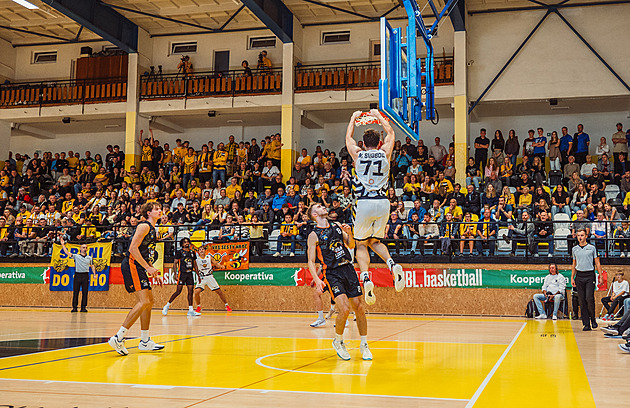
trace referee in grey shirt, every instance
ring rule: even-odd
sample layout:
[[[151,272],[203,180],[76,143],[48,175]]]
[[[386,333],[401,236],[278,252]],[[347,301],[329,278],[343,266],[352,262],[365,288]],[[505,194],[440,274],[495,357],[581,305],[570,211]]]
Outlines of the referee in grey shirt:
[[[87,312],[87,298],[89,287],[89,275],[90,269],[95,275],[96,273],[92,257],[87,254],[87,245],[85,244],[81,245],[79,254],[72,254],[66,247],[63,238],[61,238],[60,242],[62,246],[62,250],[68,257],[73,259],[75,263],[75,272],[73,282],[73,287],[72,312],[77,312],[79,291],[81,290],[82,294],[81,308],[81,312]]]
[[[572,248],[572,268],[571,283],[577,290],[580,307],[582,313],[583,331],[590,331],[592,327],[597,328],[595,313],[595,301],[594,297],[595,287],[595,277],[594,272],[596,268],[599,274],[599,280],[603,283],[603,273],[596,247],[586,242],[586,231],[580,228],[576,233],[578,244]]]

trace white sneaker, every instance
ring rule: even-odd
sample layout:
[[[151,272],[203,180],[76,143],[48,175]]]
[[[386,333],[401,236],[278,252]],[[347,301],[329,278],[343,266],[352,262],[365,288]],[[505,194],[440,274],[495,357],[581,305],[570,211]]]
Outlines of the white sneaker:
[[[397,292],[401,292],[405,287],[404,273],[403,270],[402,266],[398,264],[395,264],[392,269],[392,272],[394,276],[394,282],[395,288]]]
[[[201,313],[197,312],[193,310],[189,310],[187,314],[187,316],[201,316]]]
[[[326,322],[324,319],[320,318],[319,318],[314,322],[309,325],[314,328],[319,327],[325,326]]]
[[[129,355],[128,354],[128,352],[124,344],[124,339],[120,340],[118,338],[116,334],[109,339],[108,344],[119,354],[123,356]]]
[[[374,292],[374,284],[369,279],[365,279],[363,283],[364,283],[365,300],[368,305],[372,305],[376,302],[376,298]]]
[[[351,359],[351,357],[347,350],[343,341],[339,342],[335,340],[333,340],[332,345],[337,354],[342,360],[346,360],[346,361]]]
[[[146,342],[140,341],[138,348],[141,351],[157,351],[162,350],[166,347],[165,346],[160,344],[156,344],[153,340],[149,338],[150,339]]]
[[[289,255],[290,257],[294,257],[295,255],[292,251]]]
[[[552,318],[552,320],[558,320],[558,319],[557,315],[553,315]]]
[[[553,254],[549,253],[548,256],[550,258],[554,256]]]
[[[600,327],[600,330],[607,334],[616,336],[619,335],[618,330],[610,326],[608,327],[602,327],[604,326]]]
[[[361,344],[360,346],[360,350],[362,357],[363,360],[372,360],[372,354],[369,348],[368,344]]]
[[[630,347],[627,343],[625,344],[620,344],[618,345],[621,350],[625,352],[630,353]]]
[[[535,319],[540,319],[538,320],[546,319],[547,319],[547,318],[546,314],[541,314],[537,316],[536,315]]]
[[[169,310],[169,306],[167,305],[165,305],[162,310],[162,314],[165,315],[167,315]]]
[[[626,256],[624,252],[621,252],[620,257],[622,258]]]
[[[279,257],[281,255],[280,252],[277,252],[272,255],[275,257]]]
[[[630,329],[625,330],[622,334],[622,337],[626,337],[630,336]]]

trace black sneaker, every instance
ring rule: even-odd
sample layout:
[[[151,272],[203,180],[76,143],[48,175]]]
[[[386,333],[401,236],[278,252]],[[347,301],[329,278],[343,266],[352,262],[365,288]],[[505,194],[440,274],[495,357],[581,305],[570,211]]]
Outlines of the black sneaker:
[[[73,313],[75,313],[79,311],[75,308],[70,311]]]
[[[585,331],[590,331],[592,330],[590,326],[584,326],[582,330]]]
[[[511,242],[510,238],[506,235],[504,235],[503,238],[504,241],[509,244]]]
[[[599,326],[598,325],[596,321],[594,319],[591,324],[592,328],[595,329]]]
[[[89,311],[86,309],[81,309],[80,312],[82,313],[86,313]]]

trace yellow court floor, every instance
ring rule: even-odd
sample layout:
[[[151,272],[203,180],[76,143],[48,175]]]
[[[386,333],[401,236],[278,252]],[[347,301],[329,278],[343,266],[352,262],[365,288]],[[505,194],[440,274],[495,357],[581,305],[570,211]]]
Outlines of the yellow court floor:
[[[0,359],[0,405],[51,407],[56,406],[162,406],[175,407],[232,406],[363,406],[494,407],[498,406],[529,407],[543,403],[564,407],[589,407],[606,406],[610,398],[605,385],[615,381],[601,377],[602,372],[626,374],[630,357],[614,351],[619,341],[604,339],[599,332],[583,333],[580,326],[566,320],[538,322],[524,319],[385,316],[369,316],[369,341],[374,357],[373,361],[362,361],[358,349],[358,334],[353,324],[345,331],[352,360],[341,361],[332,349],[333,320],[322,328],[309,328],[314,316],[303,314],[240,313],[210,313],[193,319],[176,312],[164,317],[154,312],[151,337],[167,347],[161,352],[138,352],[138,338],[127,339],[128,357],[118,356],[104,341],[116,331],[124,317],[124,311],[95,311],[80,315],[57,311],[0,309],[0,349],[5,350],[6,357]],[[139,336],[139,327],[133,327],[129,336]]]

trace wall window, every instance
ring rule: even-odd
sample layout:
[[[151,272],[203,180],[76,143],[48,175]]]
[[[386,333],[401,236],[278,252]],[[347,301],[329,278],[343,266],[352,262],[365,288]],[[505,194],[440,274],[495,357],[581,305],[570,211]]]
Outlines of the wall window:
[[[34,64],[49,63],[56,63],[57,59],[57,51],[50,51],[46,52],[34,52],[33,54],[33,58],[32,63]]]
[[[259,49],[276,48],[276,36],[267,36],[265,37],[249,37],[248,49]]]
[[[321,45],[333,44],[346,44],[350,43],[350,30],[344,31],[336,31],[322,32]]]
[[[379,60],[381,55],[381,47],[380,40],[370,40],[370,59],[373,60]]]
[[[170,55],[185,54],[193,54],[197,52],[197,41],[189,41],[187,42],[175,42],[171,43]]]

